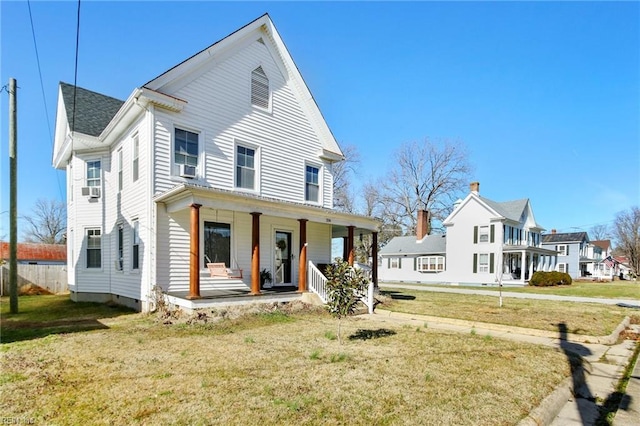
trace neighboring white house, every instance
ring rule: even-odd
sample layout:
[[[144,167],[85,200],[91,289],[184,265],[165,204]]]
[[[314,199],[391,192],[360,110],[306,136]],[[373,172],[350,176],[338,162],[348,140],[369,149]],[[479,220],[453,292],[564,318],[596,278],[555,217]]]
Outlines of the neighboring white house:
[[[555,268],[556,251],[541,248],[541,233],[544,229],[536,222],[528,199],[505,202],[495,202],[479,195],[479,182],[472,182],[470,193],[461,201],[457,202],[452,213],[443,221],[446,231],[446,235],[429,235],[422,233],[419,229],[428,229],[429,225],[419,225],[429,215],[422,213],[418,218],[418,235],[414,237],[396,237],[380,250],[381,260],[379,276],[381,281],[404,281],[461,284],[494,284],[500,280],[505,284],[524,285],[535,271],[549,271]]]
[[[259,274],[264,269],[271,272],[275,286],[294,286],[303,293],[307,284],[307,260],[317,264],[331,262],[331,239],[346,236],[351,254],[355,234],[377,232],[378,223],[370,218],[333,211],[333,164],[344,156],[269,16],[264,15],[136,89],[125,102],[61,82],[59,93],[53,159],[54,168],[67,171],[68,215],[68,277],[72,300],[114,301],[147,311],[153,286],[181,299],[187,308],[206,291],[235,289],[260,295]],[[206,263],[222,263],[232,271],[228,277],[210,274]]]
[[[612,256],[612,248],[610,240],[595,240],[590,242],[589,254],[594,260],[588,270],[591,278],[598,280],[612,280],[615,269],[615,262],[611,263],[611,261],[604,261],[610,256]]]

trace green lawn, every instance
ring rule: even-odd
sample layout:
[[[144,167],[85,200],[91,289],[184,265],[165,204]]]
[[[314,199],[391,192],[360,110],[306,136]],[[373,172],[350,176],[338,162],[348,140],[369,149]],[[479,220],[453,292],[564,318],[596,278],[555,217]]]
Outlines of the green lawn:
[[[36,296],[19,296],[18,314],[10,314],[9,297],[0,297],[0,342],[5,343],[37,337],[42,337],[53,334],[87,330],[105,328],[100,319],[110,318],[133,312],[129,309],[116,305],[110,305],[99,303],[88,303],[84,302],[78,303],[71,301],[68,295],[40,295]]]
[[[335,339],[336,321],[323,311],[267,312],[238,318],[166,325],[150,315],[112,311],[109,307],[67,304],[65,297],[21,299],[22,317],[2,316],[2,326],[10,322],[14,330],[25,324],[44,329],[62,319],[70,323],[92,317],[104,327],[83,332],[80,328],[0,345],[4,364],[0,376],[0,410],[6,418],[25,419],[34,424],[98,424],[188,424],[379,425],[402,424],[516,425],[570,373],[569,363],[562,351],[480,335],[436,331],[425,326],[411,326],[387,320],[357,318],[343,322],[344,344]],[[62,313],[56,306],[66,306]]]
[[[521,287],[503,286],[502,290],[508,292],[534,293],[543,294],[551,294],[567,296],[573,296],[603,298],[636,299],[640,301],[640,281],[617,281],[605,283],[574,281],[571,285],[565,286],[541,287],[527,286]],[[455,288],[465,288],[479,290],[499,291],[498,286],[455,286]],[[452,286],[446,284],[438,285],[434,285],[406,282],[401,283],[388,283],[391,284],[405,284],[439,288]],[[384,286],[384,282],[379,285]]]
[[[499,308],[499,298],[492,296],[487,296],[386,288],[381,284],[382,294],[389,296],[391,302],[382,307],[394,311],[507,325],[553,331],[558,331],[558,324],[563,321],[567,326],[570,333],[592,336],[604,336],[610,334],[627,315],[640,315],[640,311],[616,306],[590,303],[580,303],[540,300],[533,299],[503,298],[503,306]]]

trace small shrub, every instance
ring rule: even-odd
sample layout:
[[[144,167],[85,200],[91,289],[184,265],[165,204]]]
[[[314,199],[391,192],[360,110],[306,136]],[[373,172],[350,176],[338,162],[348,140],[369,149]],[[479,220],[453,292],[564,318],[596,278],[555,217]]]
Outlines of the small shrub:
[[[316,360],[320,359],[321,355],[321,354],[320,350],[316,349],[312,351],[309,357],[312,360]]]
[[[532,276],[529,282],[529,286],[536,286],[541,287],[563,285],[572,285],[572,279],[569,274],[561,272],[553,271],[550,272],[536,271]]]

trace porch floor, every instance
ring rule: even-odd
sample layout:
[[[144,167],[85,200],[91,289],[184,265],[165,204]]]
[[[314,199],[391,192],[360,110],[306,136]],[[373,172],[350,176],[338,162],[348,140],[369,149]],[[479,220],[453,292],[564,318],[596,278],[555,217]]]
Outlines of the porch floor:
[[[195,300],[208,299],[231,298],[246,296],[251,297],[272,296],[276,294],[291,293],[297,293],[299,287],[295,286],[281,286],[261,289],[261,293],[257,295],[250,295],[250,289],[238,289],[216,290],[200,290],[200,299]],[[168,295],[182,299],[186,299],[189,294],[189,291],[173,291],[168,293]]]

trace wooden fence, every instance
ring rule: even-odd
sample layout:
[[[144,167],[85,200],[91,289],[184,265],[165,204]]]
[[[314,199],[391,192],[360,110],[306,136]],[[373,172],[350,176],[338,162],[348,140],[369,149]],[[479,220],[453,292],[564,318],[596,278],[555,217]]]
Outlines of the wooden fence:
[[[55,294],[68,292],[67,268],[66,265],[18,264],[17,273],[18,271],[18,288],[31,284],[44,288]],[[9,268],[6,264],[1,267],[0,276],[2,295],[9,296]]]

